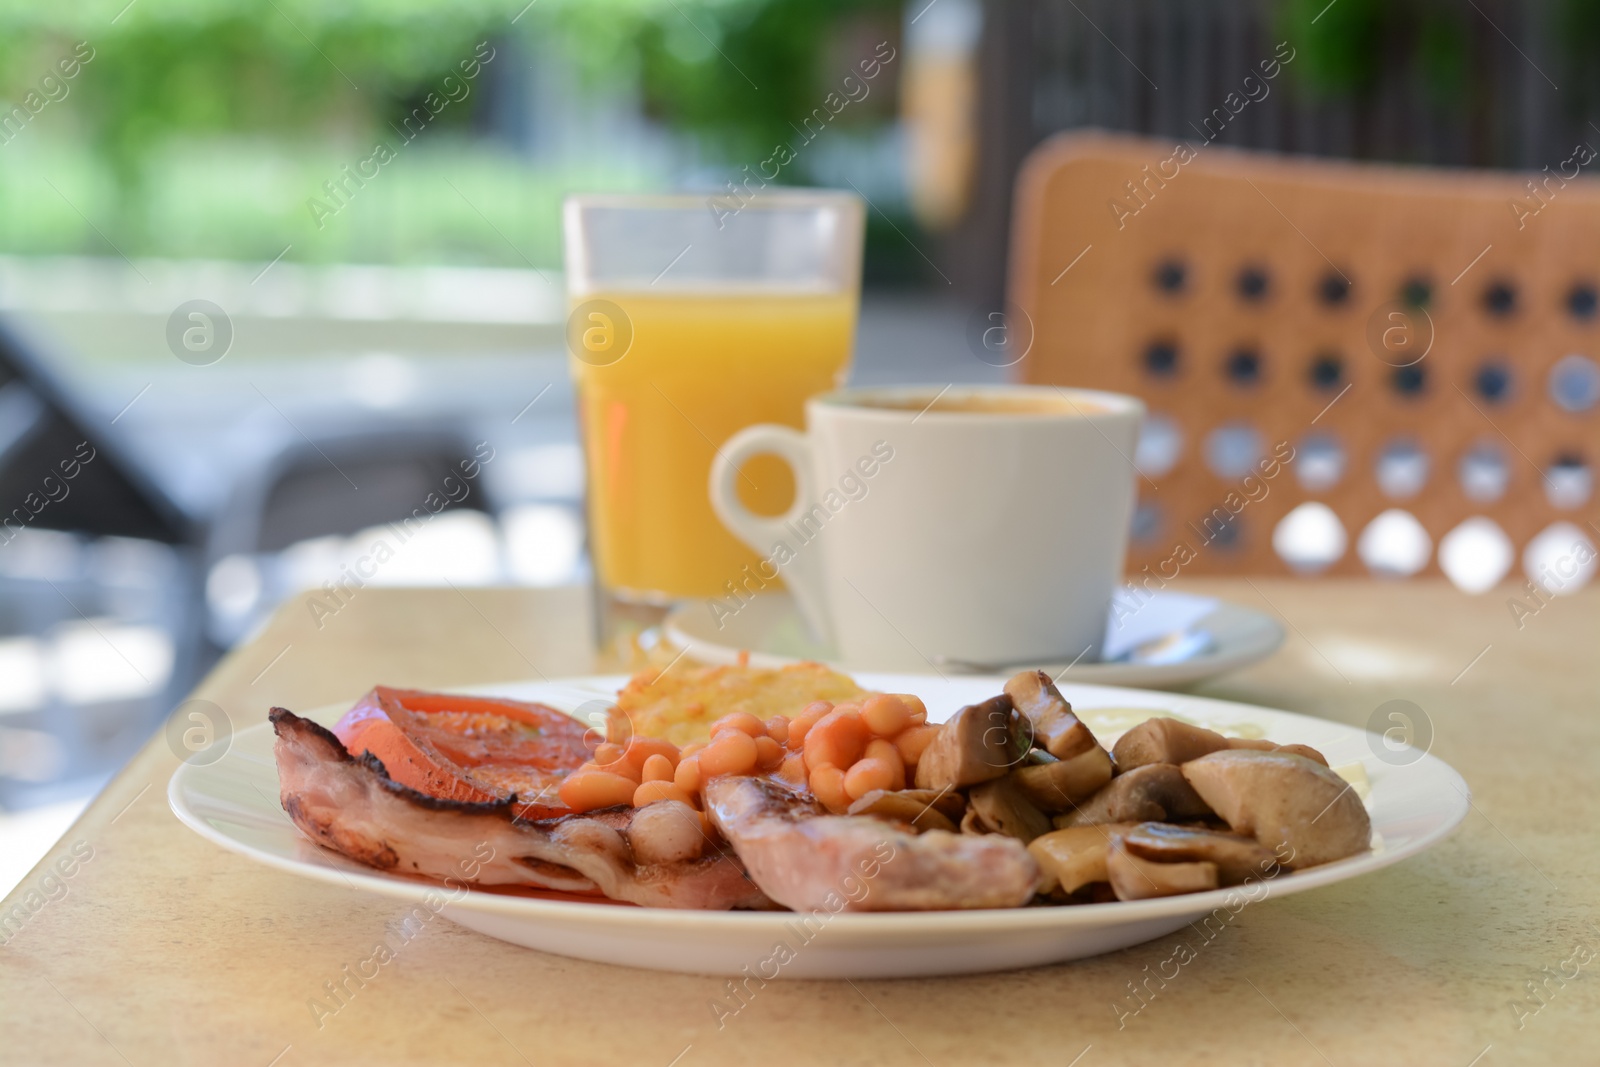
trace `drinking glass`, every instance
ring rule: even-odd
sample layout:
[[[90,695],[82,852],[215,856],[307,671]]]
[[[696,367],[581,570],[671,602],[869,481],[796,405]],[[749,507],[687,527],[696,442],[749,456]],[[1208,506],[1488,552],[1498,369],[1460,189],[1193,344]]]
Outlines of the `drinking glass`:
[[[720,597],[748,588],[745,568],[760,559],[714,516],[708,497],[709,468],[725,440],[746,426],[773,422],[803,428],[805,400],[843,384],[851,359],[858,307],[863,211],[858,197],[833,191],[762,190],[753,196],[576,196],[565,202],[564,233],[569,312],[567,338],[586,459],[589,541],[596,577],[602,643],[611,642],[622,623],[647,624],[683,598]],[[738,478],[741,501],[758,514],[780,514],[790,503],[794,482],[787,464],[767,455],[745,464]]]

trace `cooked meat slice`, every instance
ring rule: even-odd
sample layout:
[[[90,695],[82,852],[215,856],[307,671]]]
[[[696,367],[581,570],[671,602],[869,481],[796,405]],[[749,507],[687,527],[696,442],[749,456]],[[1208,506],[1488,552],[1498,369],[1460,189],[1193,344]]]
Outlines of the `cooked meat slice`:
[[[1364,851],[1370,846],[1371,826],[1367,811],[1349,783],[1328,768],[1307,758],[1279,751],[1232,749],[1214,753],[1182,765],[1182,774],[1209,805],[1235,832],[1250,835],[1265,847],[1279,852],[1283,865],[1297,869],[1325,863]]]
[[[1184,862],[1210,862],[1216,866],[1219,885],[1239,885],[1251,876],[1259,880],[1269,875],[1279,864],[1274,854],[1252,838],[1234,834],[1147,821],[1120,834],[1128,852],[1138,858],[1165,863]]]
[[[731,854],[709,848],[690,859],[679,812],[660,804],[637,810],[617,809],[532,821],[518,818],[518,800],[473,803],[435,799],[391,780],[376,757],[353,758],[331,732],[284,709],[272,709],[282,806],[300,829],[318,843],[361,862],[386,871],[482,885],[516,885],[576,892],[599,891],[609,898],[650,906],[695,909],[757,908],[771,906]],[[682,855],[675,862],[648,862]]]
[[[939,727],[939,732],[923,752],[917,764],[914,783],[917,788],[937,790],[962,788],[1004,776],[1012,767],[1020,763],[1027,750],[1010,697],[1000,695],[978,704],[963,707]]]
[[[1038,867],[1019,840],[997,835],[967,836],[936,830],[914,835],[873,817],[828,815],[813,799],[768,779],[723,776],[706,783],[704,794],[709,815],[733,847],[754,880],[773,899],[797,911],[898,911],[1018,907],[1032,899],[1039,876]]]
[[[1074,714],[1046,672],[1033,670],[1020,672],[1007,681],[1005,691],[1018,711],[1026,717],[1031,725],[1034,744],[1059,759],[1065,760],[1101,746],[1087,727]]]
[[[1175,765],[1157,763],[1146,765],[1118,775],[1089,798],[1055,819],[1055,826],[1062,827],[1117,822],[1171,821],[1208,817],[1213,813]]]
[[[1128,850],[1124,839],[1116,837],[1107,852],[1106,866],[1110,883],[1119,900],[1136,900],[1198,892],[1219,888],[1217,867],[1208,861],[1167,863],[1141,859]]]

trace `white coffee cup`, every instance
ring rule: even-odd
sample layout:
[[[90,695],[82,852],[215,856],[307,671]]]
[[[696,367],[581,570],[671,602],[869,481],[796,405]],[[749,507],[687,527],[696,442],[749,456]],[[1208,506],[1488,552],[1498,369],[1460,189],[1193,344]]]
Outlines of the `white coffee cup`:
[[[1123,566],[1138,476],[1132,462],[1143,404],[1132,396],[1039,386],[927,387],[854,388],[815,397],[807,403],[807,433],[776,425],[751,426],[726,441],[713,464],[709,486],[712,507],[723,523],[760,556],[758,586],[781,576],[812,633],[854,668],[923,670],[972,664],[1002,665],[1093,660],[1104,638],[1111,598]],[[796,500],[783,516],[758,516],[740,503],[736,483],[745,462],[772,453],[794,468]]]

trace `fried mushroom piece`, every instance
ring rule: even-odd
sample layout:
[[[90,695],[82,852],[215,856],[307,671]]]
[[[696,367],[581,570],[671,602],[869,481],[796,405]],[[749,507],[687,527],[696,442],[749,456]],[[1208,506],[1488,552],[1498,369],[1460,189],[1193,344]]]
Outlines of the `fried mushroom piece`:
[[[1146,822],[1130,828],[1120,834],[1127,851],[1136,858],[1162,863],[1209,862],[1216,866],[1218,884],[1224,886],[1241,884],[1250,877],[1262,878],[1279,865],[1275,855],[1252,838],[1234,834],[1156,822]]]
[[[1143,859],[1133,854],[1123,837],[1114,837],[1107,854],[1106,867],[1110,883],[1119,900],[1127,901],[1194,893],[1218,888],[1218,870],[1215,864],[1205,861],[1168,863]]]
[[[1112,761],[1104,749],[1096,746],[1082,753],[1062,760],[1049,759],[1017,768],[1009,777],[1022,795],[1042,811],[1054,813],[1070,810],[1077,802],[1093,794],[1109,782],[1113,773]]]
[[[1319,751],[1309,746],[1301,744],[1277,745],[1272,751],[1304,757],[1325,767],[1330,766],[1325,756]],[[1235,744],[1229,747],[1240,747]]]
[[[1019,745],[1015,711],[1010,697],[1003,694],[978,704],[963,707],[944,723],[917,763],[914,784],[916,788],[933,790],[960,789],[1002,777],[1021,760],[1027,749]]]
[[[1039,836],[1029,843],[1028,850],[1040,867],[1042,877],[1040,892],[1071,895],[1088,885],[1107,882],[1109,878],[1106,867],[1107,856],[1115,835],[1134,828],[1133,824],[1113,823],[1059,829]]]
[[[1350,784],[1333,771],[1305,757],[1279,751],[1232,749],[1216,752],[1184,764],[1180,771],[1196,792],[1235,832],[1252,836],[1262,845],[1278,853],[1284,865],[1298,869],[1322,864],[1362,852],[1370,846],[1371,824],[1367,811]]]
[[[869,815],[889,821],[908,825],[920,832],[937,829],[955,832],[965,811],[965,802],[959,792],[911,789],[907,790],[875,790],[867,793],[851,804],[846,813],[852,815]]]
[[[1320,764],[1325,767],[1329,766],[1326,757],[1316,749],[1302,744],[1281,745],[1264,739],[1228,738],[1226,747],[1232,749],[1278,752],[1302,756]]]
[[[1021,671],[1006,682],[1005,691],[1015,707],[1028,720],[1032,730],[1033,744],[1060,760],[1066,760],[1101,746],[1088,727],[1073,714],[1071,707],[1044,671]]]
[[[1327,760],[1313,748],[1303,745],[1279,745],[1263,739],[1229,738],[1214,731],[1169,717],[1157,717],[1145,721],[1130,729],[1117,740],[1112,751],[1119,772],[1126,772],[1141,766],[1157,763],[1183,764],[1214,752],[1235,749],[1288,752],[1308,758],[1327,766]]]
[[[1051,825],[1049,818],[1025,798],[1015,784],[1013,775],[980,784],[971,788],[968,794],[969,810],[975,814],[978,825],[988,832],[1004,834],[1016,838],[1025,844],[1050,831]]]
[[[1054,824],[1059,828],[1117,822],[1169,822],[1206,818],[1214,813],[1186,779],[1180,768],[1170,764],[1150,764],[1118,775],[1087,799],[1066,813],[1055,818]]]
[[[662,800],[647,805],[636,810],[625,834],[636,860],[642,863],[672,863],[692,861],[701,857],[709,841],[702,828],[699,813],[691,806],[675,800]]]
[[[1150,718],[1128,730],[1115,742],[1112,752],[1119,771],[1125,773],[1139,767],[1157,763],[1180,764],[1229,747],[1229,740],[1219,733],[1169,717]]]

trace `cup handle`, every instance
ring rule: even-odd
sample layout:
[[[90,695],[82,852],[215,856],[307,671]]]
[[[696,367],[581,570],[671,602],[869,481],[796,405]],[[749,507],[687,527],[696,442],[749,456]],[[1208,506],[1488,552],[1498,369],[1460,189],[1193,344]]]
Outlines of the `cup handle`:
[[[714,458],[709,483],[710,504],[720,521],[737,537],[761,557],[778,567],[799,612],[818,642],[831,646],[832,636],[825,604],[823,563],[814,547],[806,543],[795,545],[796,537],[789,527],[806,514],[813,486],[811,447],[806,435],[786,425],[762,424],[744,428],[728,440]],[[792,468],[796,495],[788,511],[778,516],[760,516],[748,510],[738,498],[737,483],[741,468],[754,456],[775,454]],[[787,563],[774,559],[774,550],[780,542],[789,548]]]

